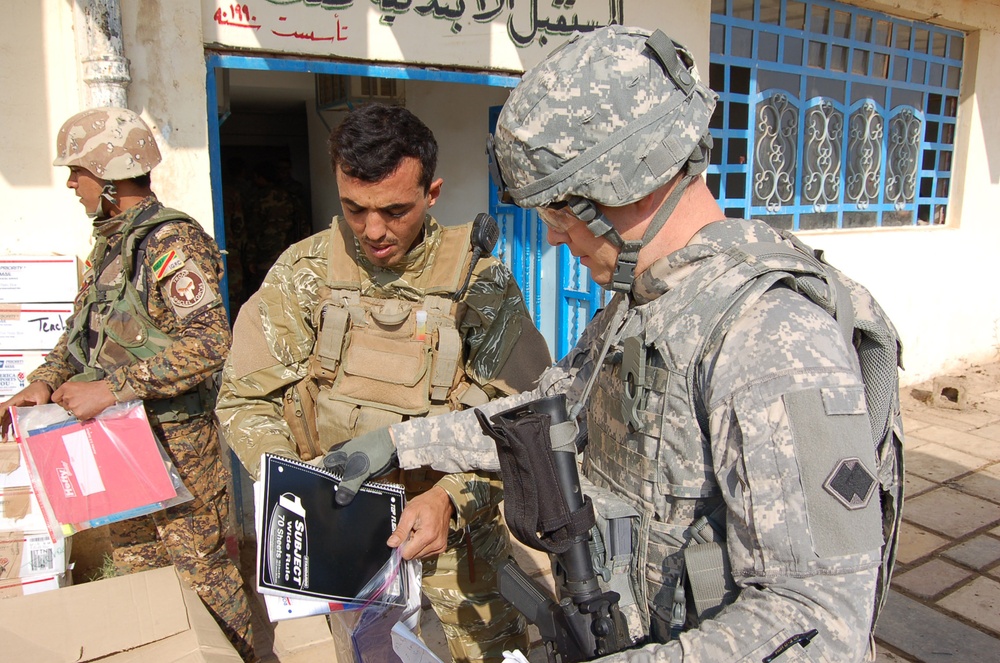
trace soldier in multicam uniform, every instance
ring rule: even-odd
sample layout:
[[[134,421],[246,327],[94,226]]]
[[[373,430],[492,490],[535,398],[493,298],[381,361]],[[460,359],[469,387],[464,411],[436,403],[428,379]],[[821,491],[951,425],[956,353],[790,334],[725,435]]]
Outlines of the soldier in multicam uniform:
[[[547,223],[550,243],[568,245],[598,283],[618,292],[606,308],[594,318],[573,350],[543,375],[536,389],[478,408],[488,416],[541,397],[562,393],[590,439],[580,465],[597,510],[611,499],[618,514],[632,514],[632,588],[640,624],[636,647],[601,659],[612,661],[861,661],[869,651],[882,546],[882,523],[876,475],[877,462],[857,355],[834,318],[801,291],[772,282],[734,300],[733,264],[749,265],[769,252],[795,252],[788,241],[762,222],[726,219],[702,177],[711,144],[708,128],[717,96],[701,83],[690,54],[660,32],[613,26],[575,37],[523,77],[498,116],[494,150],[504,188],[521,207],[536,208]],[[355,467],[379,467],[395,455],[402,467],[429,465],[443,471],[498,468],[492,439],[483,436],[471,411],[391,426],[379,445],[355,439],[331,451]],[[700,604],[696,591],[706,569],[717,573],[715,604]],[[869,294],[848,281],[874,318],[891,327]],[[714,539],[720,552],[716,563],[698,559]],[[352,482],[364,481],[368,471],[355,471]],[[733,300],[725,327],[716,326]]]
[[[330,137],[331,157],[344,215],[333,219],[332,227],[287,248],[267,275],[259,291],[246,302],[235,323],[233,348],[224,370],[217,411],[226,438],[252,476],[256,477],[263,452],[309,460],[320,457],[331,446],[395,422],[471,407],[532,387],[552,360],[544,341],[531,322],[518,286],[505,266],[490,255],[479,257],[471,245],[472,224],[444,227],[428,214],[441,192],[443,180],[434,177],[438,148],[432,132],[405,108],[371,104],[352,111]],[[423,560],[422,588],[442,622],[455,661],[500,661],[504,650],[527,645],[524,619],[498,593],[492,559],[509,555],[509,538],[498,511],[503,492],[496,476],[485,473],[446,474],[418,469],[385,478],[405,484],[409,500],[393,539],[405,543],[403,558]]]
[[[151,190],[149,172],[161,161],[160,153],[150,129],[135,112],[120,108],[99,108],[80,112],[67,120],[58,133],[56,166],[69,166],[68,188],[74,190],[94,224],[94,245],[68,327],[43,364],[29,376],[30,385],[1,405],[6,425],[9,421],[8,407],[57,403],[81,420],[90,419],[114,403],[142,400],[153,428],[194,499],[151,515],[109,525],[115,566],[121,574],[174,565],[187,583],[196,590],[245,661],[254,661],[249,603],[238,568],[227,553],[226,538],[229,516],[228,474],[221,460],[218,434],[212,412],[215,391],[208,387],[225,360],[231,337],[218,286],[223,271],[218,245],[189,216],[163,207]]]

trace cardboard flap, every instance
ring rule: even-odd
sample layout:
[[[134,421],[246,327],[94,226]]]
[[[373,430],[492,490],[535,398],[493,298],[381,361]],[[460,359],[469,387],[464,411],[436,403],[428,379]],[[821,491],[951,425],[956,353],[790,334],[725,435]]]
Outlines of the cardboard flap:
[[[152,571],[73,586],[49,592],[0,601],[0,640],[8,660],[61,663],[90,661],[159,641],[193,629],[189,614],[189,603],[207,613],[195,593],[193,601],[185,595],[181,580],[173,566]],[[160,659],[145,657],[143,663],[152,663]],[[226,644],[225,636],[218,632]]]
[[[18,469],[20,465],[20,453],[19,448],[16,442],[2,442],[0,445],[0,474],[8,474]]]

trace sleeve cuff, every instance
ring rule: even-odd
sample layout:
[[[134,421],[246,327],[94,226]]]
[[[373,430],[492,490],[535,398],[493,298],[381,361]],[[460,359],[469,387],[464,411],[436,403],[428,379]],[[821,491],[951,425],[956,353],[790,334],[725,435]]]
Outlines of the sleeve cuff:
[[[278,436],[273,436],[265,439],[246,452],[246,457],[240,456],[241,461],[254,481],[259,480],[261,457],[266,453],[283,456],[292,459],[298,460],[299,457],[289,440]]]
[[[453,530],[461,530],[468,526],[479,510],[480,506],[475,494],[469,487],[469,474],[449,474],[440,479],[435,485],[443,489],[448,495],[454,508],[454,513],[451,520]],[[471,475],[476,480],[480,480],[478,476]]]

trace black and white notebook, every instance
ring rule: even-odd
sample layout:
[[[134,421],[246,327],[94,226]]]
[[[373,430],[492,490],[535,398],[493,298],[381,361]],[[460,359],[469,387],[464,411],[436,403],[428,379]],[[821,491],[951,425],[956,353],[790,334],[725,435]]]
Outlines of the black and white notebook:
[[[340,478],[322,469],[300,461],[265,454],[261,466],[261,492],[257,518],[257,552],[258,590],[264,594],[307,597],[329,601],[352,602],[377,578],[382,578],[393,551],[385,543],[395,528],[405,503],[404,488],[396,484],[367,481],[349,506],[336,506],[335,497]],[[395,602],[399,592],[387,591],[384,601]]]

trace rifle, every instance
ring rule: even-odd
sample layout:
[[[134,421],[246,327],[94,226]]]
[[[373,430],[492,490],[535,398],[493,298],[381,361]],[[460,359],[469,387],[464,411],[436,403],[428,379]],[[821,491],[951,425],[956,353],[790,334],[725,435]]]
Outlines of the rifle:
[[[500,593],[537,627],[544,642],[550,663],[573,663],[611,654],[632,646],[625,620],[619,609],[620,596],[615,591],[602,591],[592,558],[595,545],[590,532],[595,522],[592,502],[582,493],[576,461],[576,424],[567,414],[565,396],[561,394],[537,400],[494,415],[489,420],[477,409],[476,415],[482,428],[496,443],[505,490],[505,514],[512,533],[522,544],[553,554],[558,597],[551,597],[539,583],[532,579],[510,557],[496,563]]]

